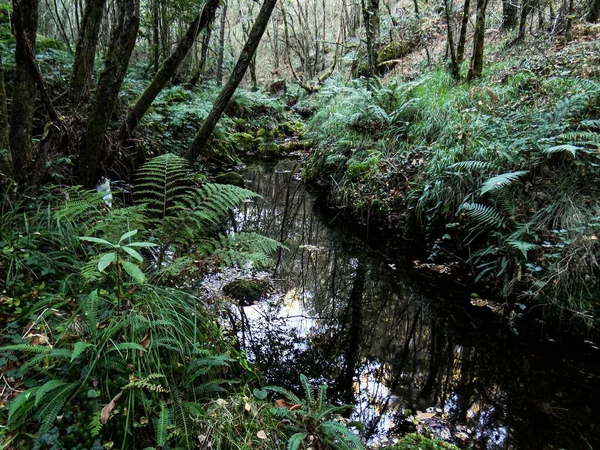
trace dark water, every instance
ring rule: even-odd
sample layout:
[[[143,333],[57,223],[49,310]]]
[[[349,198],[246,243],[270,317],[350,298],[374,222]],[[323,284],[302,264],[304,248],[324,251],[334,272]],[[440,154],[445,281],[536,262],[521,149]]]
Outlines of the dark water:
[[[355,404],[354,417],[366,424],[365,435],[373,445],[415,429],[425,428],[464,447],[520,449],[581,449],[600,448],[600,386],[598,367],[600,352],[589,343],[567,344],[543,338],[534,340],[515,335],[503,324],[468,304],[469,293],[453,288],[451,283],[425,279],[412,266],[410,252],[396,251],[393,258],[384,250],[385,242],[372,231],[367,242],[328,224],[332,218],[319,213],[314,197],[298,179],[299,163],[283,160],[274,166],[253,165],[244,172],[249,187],[264,196],[264,201],[245,204],[236,217],[237,225],[280,240],[288,247],[278,255],[273,273],[278,293],[252,306],[239,309],[237,318],[241,342],[252,360],[258,362],[269,382],[299,391],[299,373],[304,373],[316,383],[327,382],[330,401]]]

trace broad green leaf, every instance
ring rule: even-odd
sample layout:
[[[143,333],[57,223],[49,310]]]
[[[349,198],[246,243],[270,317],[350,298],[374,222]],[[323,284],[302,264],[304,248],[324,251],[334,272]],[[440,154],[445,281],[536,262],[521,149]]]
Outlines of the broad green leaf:
[[[138,230],[133,230],[123,234],[120,238],[118,242],[120,243],[129,238],[137,234]]]
[[[82,240],[80,241],[88,242],[97,243],[114,247],[114,245],[108,241],[103,239],[91,237],[78,237],[77,239]]]
[[[127,244],[128,247],[153,247],[158,246],[158,244],[147,242],[135,242],[133,243]]]
[[[143,258],[140,254],[140,253],[133,249],[128,247],[129,246],[124,246],[120,248],[124,249],[123,250],[134,258],[141,262],[142,260],[143,262]]]
[[[261,390],[254,388],[253,391],[254,396],[258,399],[263,400],[267,397],[268,393],[267,391],[263,389]]]
[[[126,261],[122,261],[121,263],[126,272],[135,280],[141,284],[143,284],[144,283],[146,278],[142,271],[134,264],[130,262]]]
[[[116,254],[115,252],[111,252],[103,255],[100,259],[98,263],[98,271],[102,271],[107,267],[113,262],[116,260]]]

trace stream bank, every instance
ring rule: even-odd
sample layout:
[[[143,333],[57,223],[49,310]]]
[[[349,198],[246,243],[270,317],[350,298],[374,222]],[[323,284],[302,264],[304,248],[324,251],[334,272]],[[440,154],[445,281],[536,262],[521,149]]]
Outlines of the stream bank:
[[[597,349],[591,343],[574,347],[551,339],[537,340],[514,334],[493,314],[486,314],[487,308],[467,308],[472,294],[458,285],[421,276],[413,266],[411,250],[396,247],[392,255],[385,252],[386,245],[374,236],[367,242],[348,229],[331,225],[333,217],[323,209],[315,194],[300,180],[300,164],[291,160],[249,165],[242,173],[249,188],[263,195],[264,201],[246,203],[235,215],[236,227],[256,231],[285,243],[287,248],[276,255],[274,270],[268,274],[276,291],[256,303],[232,309],[239,340],[251,360],[257,363],[269,383],[297,391],[298,373],[304,373],[315,383],[328,382],[333,400],[354,405],[357,411],[350,417],[365,423],[364,435],[372,445],[388,443],[401,434],[417,430],[476,449],[594,448],[600,444],[597,426],[600,421],[600,385]]]

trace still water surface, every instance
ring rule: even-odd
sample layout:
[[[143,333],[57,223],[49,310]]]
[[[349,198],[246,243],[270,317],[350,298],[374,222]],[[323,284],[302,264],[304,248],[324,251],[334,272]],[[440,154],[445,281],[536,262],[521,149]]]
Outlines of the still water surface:
[[[390,437],[424,427],[464,447],[495,449],[600,449],[600,383],[598,375],[599,351],[589,344],[577,344],[577,349],[542,338],[530,343],[468,305],[469,292],[453,289],[450,283],[425,279],[411,264],[411,252],[396,251],[392,258],[372,232],[368,242],[330,225],[332,217],[319,213],[315,197],[299,179],[300,164],[290,160],[271,165],[251,165],[243,172],[248,188],[260,193],[265,200],[245,204],[236,214],[236,226],[247,231],[256,231],[283,242],[288,247],[277,255],[272,277],[275,281],[276,293],[255,305],[237,308],[236,319],[242,346],[261,368],[269,383],[299,391],[299,373],[305,373],[315,384],[328,383],[330,400],[355,405],[354,417],[365,423],[365,435],[372,444],[384,442]]]

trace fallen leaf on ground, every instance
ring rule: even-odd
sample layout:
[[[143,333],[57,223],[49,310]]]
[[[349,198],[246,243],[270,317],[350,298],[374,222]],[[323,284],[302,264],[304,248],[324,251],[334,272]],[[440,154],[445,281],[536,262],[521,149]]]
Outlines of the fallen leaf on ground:
[[[120,391],[102,410],[101,413],[101,422],[104,426],[106,424],[109,418],[110,414],[115,407],[117,402],[121,396],[123,392],[124,391]]]

